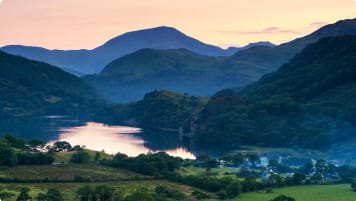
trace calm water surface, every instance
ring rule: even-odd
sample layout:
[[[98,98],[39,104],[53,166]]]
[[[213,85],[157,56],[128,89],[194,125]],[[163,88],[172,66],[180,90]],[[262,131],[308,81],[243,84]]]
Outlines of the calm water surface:
[[[55,141],[67,141],[73,145],[80,145],[92,150],[99,151],[103,150],[107,153],[112,154],[119,153],[124,153],[130,156],[136,156],[140,154],[145,154],[149,152],[153,152],[164,151],[173,156],[178,156],[184,158],[194,159],[196,157],[179,143],[178,137],[174,134],[170,133],[150,132],[146,132],[139,128],[114,125],[107,125],[102,123],[92,122],[85,122],[64,116],[45,116],[45,117],[38,119],[11,120],[0,124],[0,130],[1,134],[9,133],[28,139],[36,138],[45,140],[52,144]]]

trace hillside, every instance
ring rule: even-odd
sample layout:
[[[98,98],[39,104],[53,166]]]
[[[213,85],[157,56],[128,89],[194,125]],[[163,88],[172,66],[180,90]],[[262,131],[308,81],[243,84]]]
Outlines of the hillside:
[[[177,131],[183,121],[206,102],[204,99],[186,95],[180,94],[174,92],[162,90],[163,91],[154,91],[146,94],[143,100],[129,104],[118,104],[107,107],[102,113],[98,114],[98,118],[104,118],[104,122],[120,123],[125,122],[129,124],[138,124],[140,127],[157,129],[169,131]]]
[[[0,93],[2,94],[0,98],[0,116],[26,116],[36,114],[41,114],[45,113],[52,114],[65,114],[74,113],[81,109],[87,108],[91,105],[95,95],[91,88],[78,78],[55,67],[50,65],[7,54],[0,51]]]
[[[173,50],[165,50],[143,49],[115,60],[105,67],[101,73],[97,76],[89,76],[86,80],[100,93],[106,98],[115,102],[126,102],[139,100],[147,93],[154,90],[169,90],[176,91],[180,93],[188,93],[197,96],[210,96],[220,90],[227,88],[237,87],[241,88],[257,80],[266,74],[275,70],[290,59],[308,44],[314,42],[323,36],[334,35],[356,34],[356,20],[345,20],[324,27],[309,35],[278,46],[274,46],[268,42],[251,44],[249,48],[241,50],[231,57],[215,57],[199,55],[188,50],[181,49]]]
[[[247,83],[248,75],[244,75],[244,72],[239,71],[228,73],[230,69],[219,69],[218,67],[224,58],[199,55],[184,49],[168,50],[143,49],[131,54],[123,57],[112,62],[97,76],[86,76],[88,83],[97,89],[98,93],[100,93],[106,98],[118,102],[127,102],[141,100],[146,93],[155,90],[162,90],[160,89],[175,91],[181,93],[187,93],[199,96],[204,96],[211,95],[222,88],[240,85]]]
[[[322,38],[332,36],[356,35],[356,19],[351,19],[347,20],[342,20],[335,23],[327,25],[308,35],[274,47],[268,46],[254,46],[245,50],[241,50],[226,60],[226,65],[232,68],[260,69],[262,70],[256,74],[258,78],[267,72],[274,71],[279,68],[282,64],[286,63],[305,47],[309,44],[313,43]]]
[[[242,145],[281,146],[289,147],[295,146],[324,149],[337,142],[343,141],[354,138],[356,125],[355,119],[356,113],[356,36],[345,36],[343,37],[331,37],[319,40],[316,44],[311,44],[289,62],[273,73],[266,75],[256,83],[239,92],[232,90],[224,90],[215,95],[197,117],[195,131],[192,139],[195,144],[202,147],[213,145],[224,147],[236,148]]]
[[[98,73],[109,63],[113,60],[141,49],[147,48],[158,49],[177,49],[184,48],[201,55],[218,56],[225,56],[234,54],[239,49],[233,50],[225,50],[213,45],[209,45],[188,36],[174,28],[162,26],[154,28],[135,31],[126,33],[118,36],[108,41],[102,45],[92,50],[50,50],[38,47],[34,47],[17,45],[6,46],[1,48],[1,50],[11,54],[23,56],[27,58],[45,62],[59,67],[71,73],[79,75],[92,74]]]

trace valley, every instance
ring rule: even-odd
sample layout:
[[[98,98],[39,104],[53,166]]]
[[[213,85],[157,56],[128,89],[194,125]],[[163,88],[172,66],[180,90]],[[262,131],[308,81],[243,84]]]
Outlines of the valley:
[[[165,201],[215,201],[219,200],[264,201],[351,201],[356,197],[356,18],[340,20],[333,23],[315,22],[309,26],[318,28],[303,36],[300,29],[294,31],[271,26],[260,31],[216,31],[226,36],[231,34],[250,35],[275,34],[292,34],[300,37],[276,45],[265,40],[238,47],[228,46],[224,48],[206,43],[192,37],[171,26],[160,26],[138,29],[115,36],[93,49],[61,50],[25,45],[7,45],[0,48],[0,201]],[[0,10],[9,5],[11,1],[0,1]]]

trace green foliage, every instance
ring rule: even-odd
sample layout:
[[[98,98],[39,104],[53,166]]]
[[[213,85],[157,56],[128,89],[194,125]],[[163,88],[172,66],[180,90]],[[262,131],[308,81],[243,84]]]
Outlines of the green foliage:
[[[176,200],[183,200],[185,197],[186,196],[182,193],[178,191],[168,187],[166,186],[160,185],[155,188],[155,193],[161,196],[161,197],[170,198]]]
[[[291,197],[283,195],[281,195],[277,197],[269,201],[295,201],[295,199]]]
[[[45,113],[68,114],[72,114],[82,110],[89,111],[90,107],[96,104],[95,95],[92,89],[79,78],[69,74],[53,66],[43,63],[30,60],[20,57],[7,54],[0,51],[0,94],[5,94],[0,97],[0,117],[11,117],[15,116],[19,117],[23,116],[36,115]]]
[[[193,142],[199,147],[207,147],[213,144],[218,148],[237,148],[241,145],[276,146],[283,146],[287,147],[296,146],[318,149],[327,149],[332,143],[355,137],[354,132],[355,119],[356,85],[356,71],[355,64],[356,36],[342,36],[322,39],[316,43],[308,46],[288,63],[275,72],[267,75],[254,84],[241,91],[227,90],[222,91],[213,96],[201,112],[196,116]]]
[[[48,201],[64,201],[62,193],[58,190],[53,188],[52,188],[48,189],[48,190],[45,196],[45,200]]]
[[[15,152],[12,148],[5,144],[0,142],[0,166],[15,166],[17,163],[17,156]]]
[[[227,197],[228,198],[234,198],[238,196],[239,195],[240,195],[242,188],[240,182],[237,180],[232,181],[229,185],[228,184],[225,190]]]
[[[9,200],[16,195],[12,194],[14,193],[4,192],[0,192],[0,199],[6,201],[4,200]]]
[[[356,179],[354,179],[351,183],[351,187],[354,192],[356,192]]]
[[[66,141],[58,141],[54,143],[53,146],[52,148],[51,146],[51,149],[57,152],[61,152],[65,151],[63,152],[69,151],[73,148],[72,147],[70,143]]]
[[[94,191],[90,186],[86,185],[82,187],[78,189],[77,188],[76,195],[79,199],[81,201],[90,201],[94,199],[95,199]]]
[[[28,201],[32,199],[33,198],[29,195],[30,189],[26,187],[22,187],[24,188],[21,188],[20,193],[17,198],[16,201]]]
[[[126,155],[118,153],[114,156],[113,160],[102,160],[101,163],[105,165],[108,165],[113,167],[122,168],[138,172],[147,175],[160,177],[168,175],[181,166],[183,161],[181,158],[169,156],[166,152],[159,152],[157,153],[144,155],[144,153],[136,157],[129,157]]]
[[[79,151],[73,154],[72,155],[70,161],[74,163],[80,164],[88,162],[90,158],[90,156],[87,152],[83,151]]]
[[[201,191],[196,190],[194,191],[190,194],[198,199],[198,200],[207,199],[210,197],[209,195]]]
[[[53,163],[55,159],[51,154],[45,153],[18,153],[17,156],[17,164],[20,165],[36,165],[51,164]]]
[[[184,120],[188,118],[193,111],[200,107],[204,103],[204,99],[163,90],[161,91],[154,91],[146,94],[143,100],[127,105],[115,105],[108,108],[104,113],[99,116],[105,116],[106,121],[113,122],[127,121],[128,122],[133,121],[138,123],[141,127],[171,130],[176,130],[180,127]]]
[[[18,138],[12,135],[8,134],[6,134],[3,138],[7,143],[10,146],[14,148],[23,149],[25,148],[25,140],[21,138]]]
[[[136,200],[145,201],[155,201],[155,199],[154,194],[147,189],[145,188],[139,188],[129,195],[125,197],[124,201],[138,201]]]

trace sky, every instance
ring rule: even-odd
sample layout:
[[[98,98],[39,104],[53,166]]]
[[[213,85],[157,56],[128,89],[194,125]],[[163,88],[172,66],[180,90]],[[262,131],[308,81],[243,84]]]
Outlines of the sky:
[[[160,26],[169,26],[174,27],[188,35],[204,42],[222,47],[235,46],[242,46],[251,42],[268,41],[278,44],[306,35],[325,25],[343,19],[356,18],[356,0],[99,0],[0,0],[0,46],[18,44],[44,47],[50,49],[92,49],[112,38],[126,32]]]

